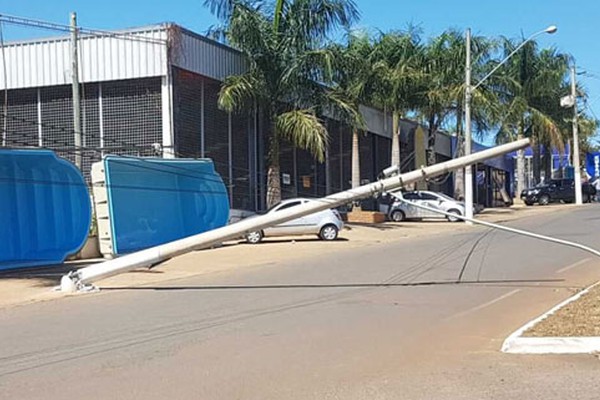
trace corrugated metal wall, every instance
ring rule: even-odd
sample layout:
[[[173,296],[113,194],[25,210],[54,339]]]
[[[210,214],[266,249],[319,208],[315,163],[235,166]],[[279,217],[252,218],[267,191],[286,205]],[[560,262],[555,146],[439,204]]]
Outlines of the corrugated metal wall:
[[[125,34],[112,36],[81,36],[79,42],[79,78],[81,82],[92,82],[161,76],[166,75],[167,57],[167,48],[166,44],[167,34],[165,27],[157,26],[134,31]],[[70,42],[68,36],[43,40],[7,43],[4,49],[7,70],[6,79],[9,89],[62,85],[71,83]],[[4,74],[0,69],[0,90],[6,87]],[[3,52],[0,52],[0,66],[3,62]]]
[[[171,42],[173,43],[173,49],[171,63],[175,66],[213,79],[222,81],[228,76],[242,73],[247,69],[246,62],[241,53],[231,48],[185,29],[176,27],[172,32]]]

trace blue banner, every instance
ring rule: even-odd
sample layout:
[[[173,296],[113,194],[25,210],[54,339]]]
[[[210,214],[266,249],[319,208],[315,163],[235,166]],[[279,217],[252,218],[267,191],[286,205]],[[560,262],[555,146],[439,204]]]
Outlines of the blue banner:
[[[600,177],[600,152],[593,153],[588,153],[586,156],[586,170],[591,179],[595,178]]]

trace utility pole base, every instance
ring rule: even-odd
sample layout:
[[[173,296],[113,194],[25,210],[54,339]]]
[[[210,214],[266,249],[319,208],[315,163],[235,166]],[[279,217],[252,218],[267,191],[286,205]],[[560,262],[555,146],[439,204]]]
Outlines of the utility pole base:
[[[59,290],[64,293],[72,293],[77,291],[77,284],[70,276],[66,275],[61,278],[61,280]]]
[[[86,285],[82,283],[76,279],[70,274],[66,274],[61,279],[60,286],[56,288],[56,290],[64,293],[87,292],[98,291],[99,289],[92,285]]]

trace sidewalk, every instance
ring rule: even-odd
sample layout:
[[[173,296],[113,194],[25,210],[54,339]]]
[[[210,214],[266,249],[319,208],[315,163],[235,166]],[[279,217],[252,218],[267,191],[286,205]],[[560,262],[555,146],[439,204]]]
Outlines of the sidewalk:
[[[238,269],[299,259],[315,257],[324,252],[343,251],[372,245],[446,233],[475,229],[463,223],[452,223],[440,221],[425,221],[421,222],[386,223],[374,225],[349,225],[340,235],[340,240],[333,242],[324,242],[312,237],[285,238],[269,239],[260,245],[250,245],[237,241],[225,243],[221,248],[192,252],[167,261],[151,270],[141,269],[103,280],[96,285],[100,287],[123,288],[179,279],[196,275],[220,272],[234,272]],[[10,271],[0,271],[0,308],[60,298],[67,295],[51,290],[60,283],[61,276],[71,270],[80,268],[90,262],[67,262],[60,266]],[[489,209],[476,216],[480,219],[491,222],[504,222],[551,212],[565,211],[574,206],[564,205],[551,205],[543,207],[533,207],[515,206],[504,209]]]

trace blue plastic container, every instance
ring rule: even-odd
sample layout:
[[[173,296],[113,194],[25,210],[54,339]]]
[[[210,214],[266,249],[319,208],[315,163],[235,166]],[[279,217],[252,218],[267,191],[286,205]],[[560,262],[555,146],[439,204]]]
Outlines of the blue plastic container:
[[[108,156],[103,160],[104,166],[111,228],[112,246],[114,254],[125,254],[162,244],[224,226],[228,222],[229,210],[229,202],[227,190],[220,176],[215,172],[213,162],[208,159],[197,160],[181,159],[140,158]]]
[[[0,150],[0,269],[9,269],[62,263],[68,255],[75,253],[81,248],[87,239],[91,218],[91,210],[90,199],[85,181],[80,172],[73,164],[56,156],[51,150]]]

